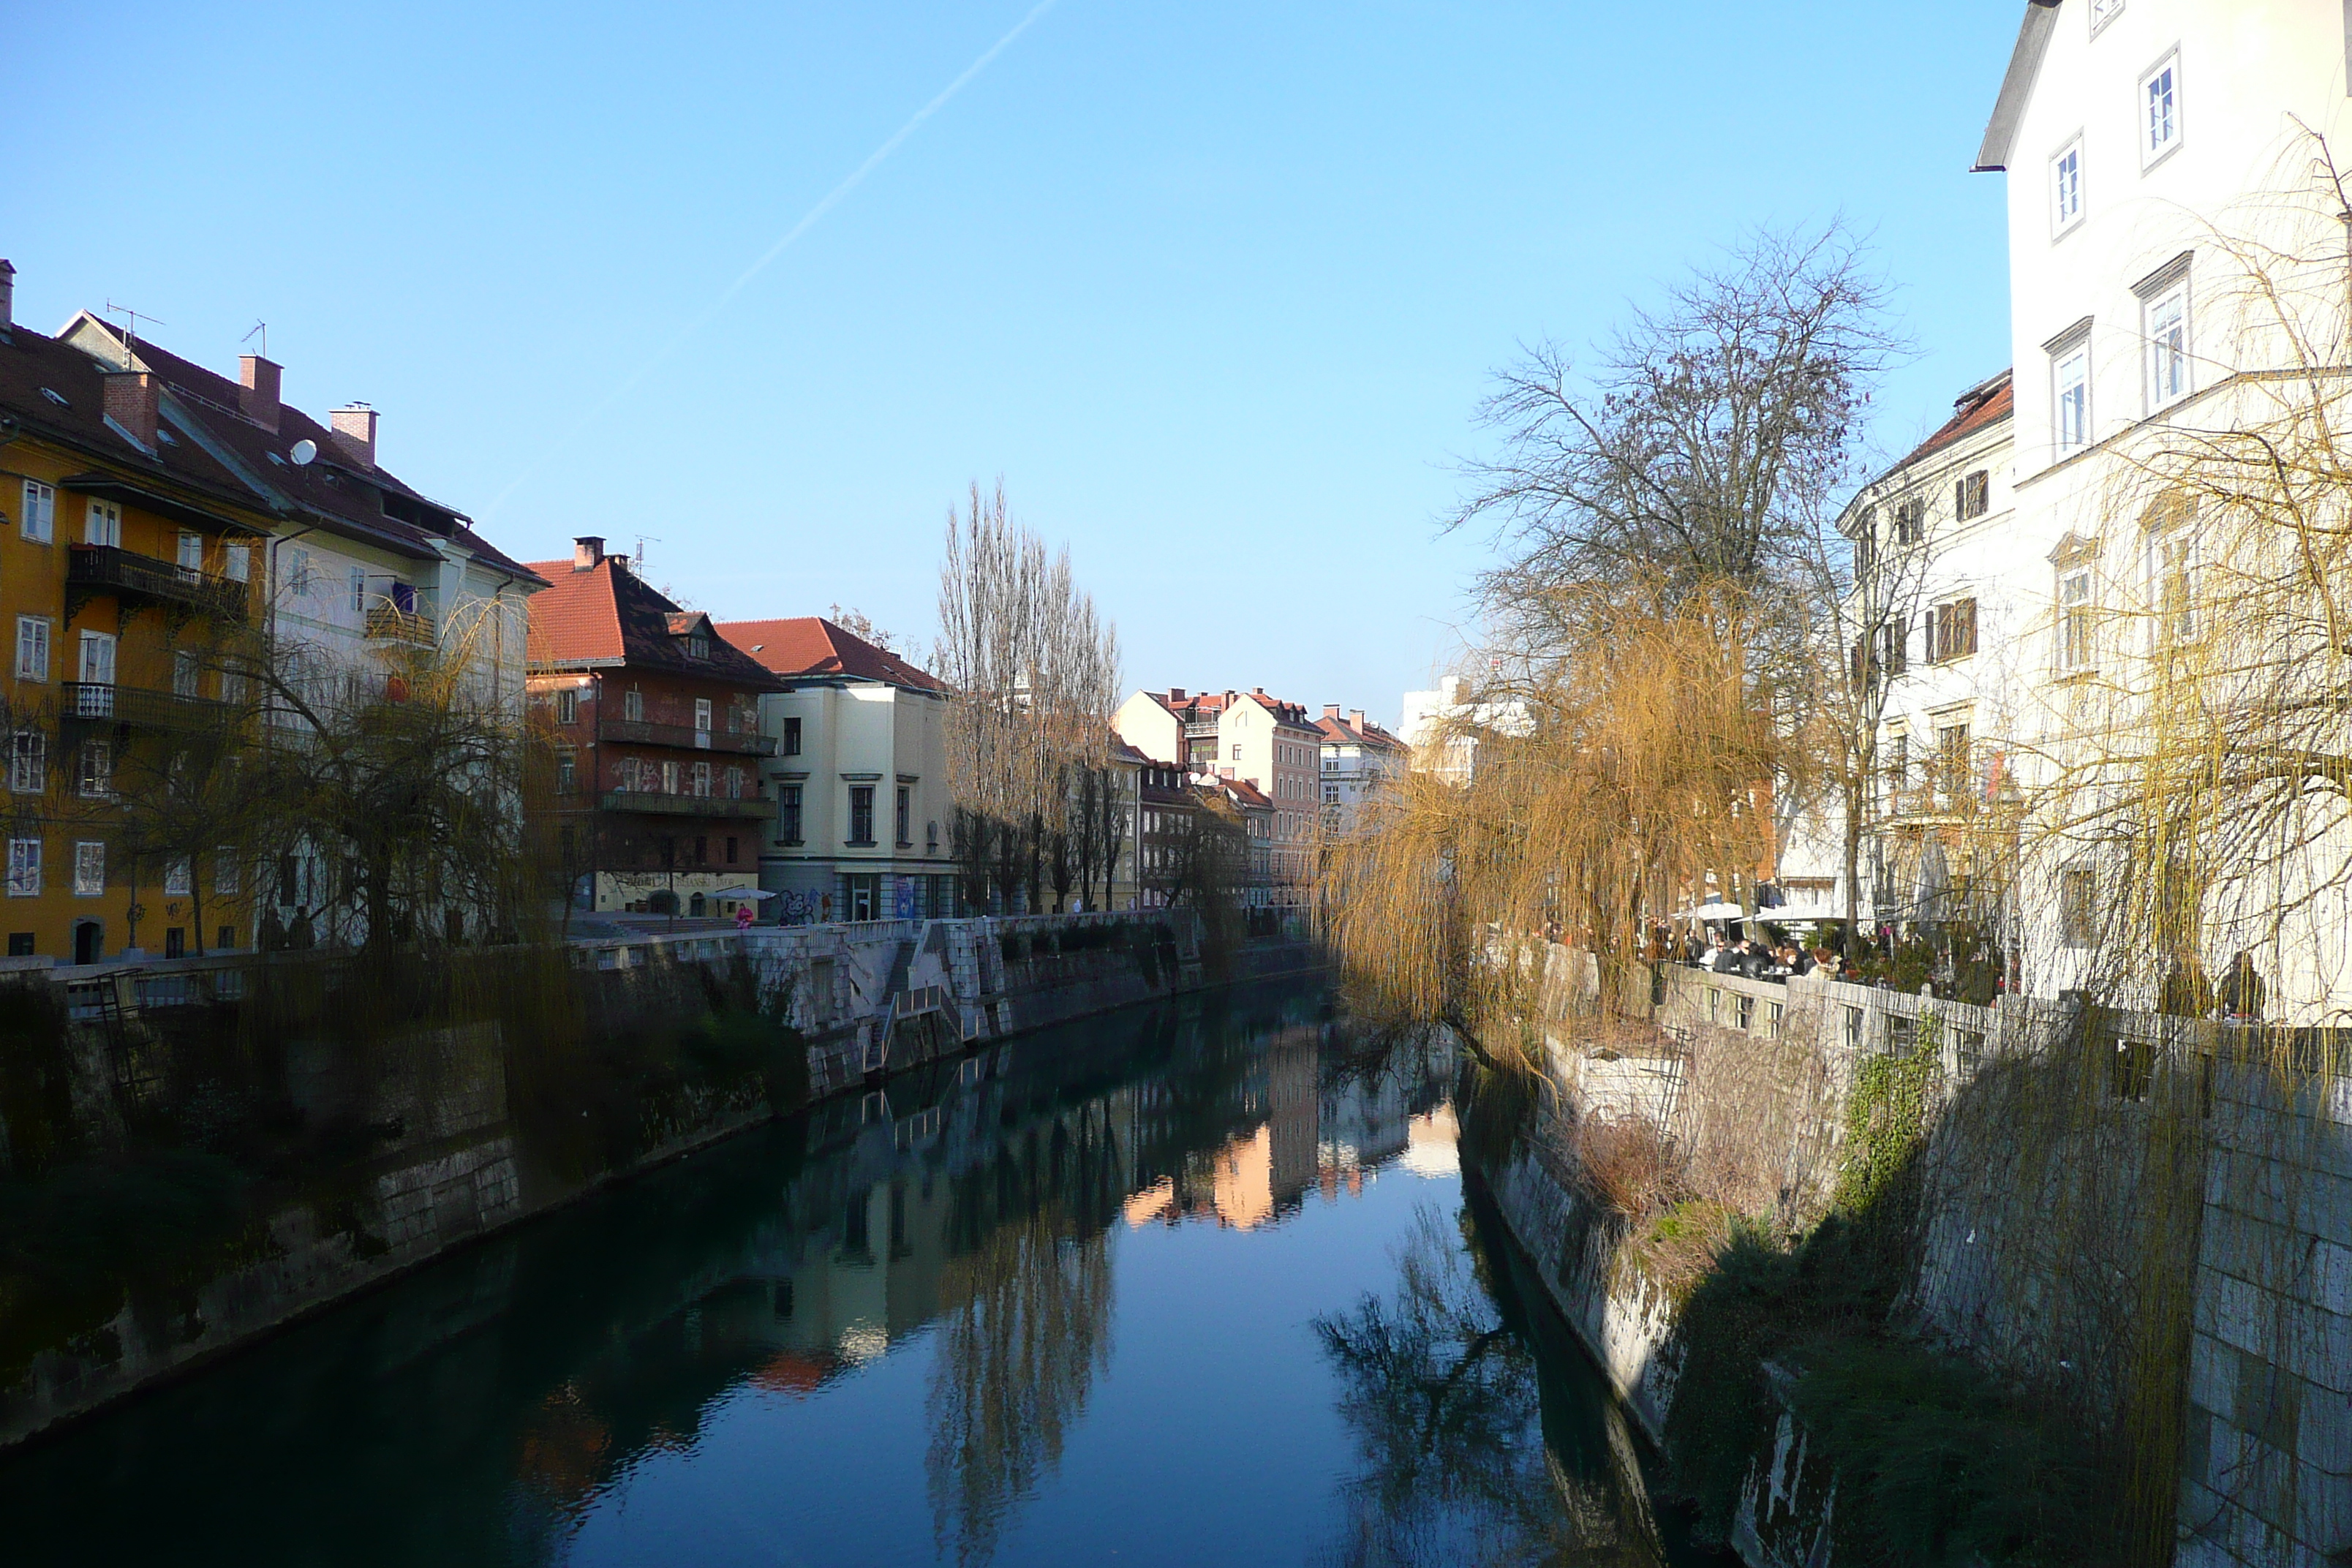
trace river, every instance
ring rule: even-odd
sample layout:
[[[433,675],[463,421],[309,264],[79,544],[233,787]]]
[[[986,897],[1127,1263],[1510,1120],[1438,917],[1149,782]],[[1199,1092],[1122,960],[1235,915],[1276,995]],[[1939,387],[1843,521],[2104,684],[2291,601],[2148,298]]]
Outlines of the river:
[[[1459,1172],[1450,1095],[1455,1066],[1441,1039],[1367,1039],[1310,989],[1263,986],[1144,1008],[1024,1037],[751,1133],[454,1256],[0,1462],[0,1508],[9,1563],[465,1564],[1688,1563],[1648,1498],[1645,1457]]]

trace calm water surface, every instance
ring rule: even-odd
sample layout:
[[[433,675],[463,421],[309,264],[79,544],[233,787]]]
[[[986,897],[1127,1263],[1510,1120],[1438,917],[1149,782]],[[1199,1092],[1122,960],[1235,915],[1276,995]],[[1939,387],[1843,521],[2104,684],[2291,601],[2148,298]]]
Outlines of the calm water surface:
[[[9,1563],[315,1564],[1679,1563],[1694,1560],[1660,1536],[1634,1447],[1591,1371],[1529,1294],[1458,1170],[1443,1047],[1359,1037],[1314,993],[1265,988],[1129,1014],[1025,1039],[739,1141],[410,1278],[184,1384],[0,1464],[0,1558]]]

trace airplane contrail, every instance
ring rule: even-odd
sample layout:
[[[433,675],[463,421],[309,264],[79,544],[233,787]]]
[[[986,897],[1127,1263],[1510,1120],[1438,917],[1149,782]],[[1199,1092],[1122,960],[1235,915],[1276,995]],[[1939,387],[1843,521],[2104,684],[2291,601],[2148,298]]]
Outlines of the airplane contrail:
[[[493,499],[482,515],[485,520],[495,514],[505,500],[680,345],[701,330],[752,280],[793,246],[915,132],[1056,4],[1056,0],[1043,0],[906,121],[743,271],[705,308],[587,411],[574,425],[550,445]]]

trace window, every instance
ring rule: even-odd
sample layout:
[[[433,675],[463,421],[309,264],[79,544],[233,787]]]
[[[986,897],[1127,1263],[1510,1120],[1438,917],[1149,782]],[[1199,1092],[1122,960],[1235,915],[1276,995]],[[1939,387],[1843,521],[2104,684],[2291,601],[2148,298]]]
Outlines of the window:
[[[111,742],[104,738],[91,738],[84,742],[80,749],[78,776],[78,792],[81,798],[100,800],[110,798],[111,795]]]
[[[730,765],[725,772],[725,786],[727,798],[740,801],[743,796],[744,771],[740,765]]]
[[[1969,792],[1972,775],[1969,759],[1969,730],[1966,722],[1937,727],[1936,733],[1939,790],[1955,804]]]
[[[644,721],[644,701],[642,690],[633,687],[624,693],[624,718],[626,722],[635,723]]]
[[[1977,630],[1977,602],[1972,597],[1948,602],[1933,608],[1929,621],[1929,658],[1931,662],[1943,662],[1972,655],[1978,651]]]
[[[164,866],[163,892],[168,897],[185,897],[191,895],[193,881],[192,858],[184,855],[168,858]]]
[[[2059,874],[2059,907],[2062,945],[2080,949],[2092,947],[2096,940],[2095,878],[2090,869],[2080,867],[2062,868]]]
[[[675,761],[664,761],[659,764],[660,793],[676,796],[679,792],[679,766]]]
[[[52,626],[47,618],[37,616],[19,616],[17,622],[16,677],[22,680],[47,681],[49,678],[49,653]]]
[[[874,843],[874,786],[862,784],[850,787],[849,825],[849,841],[856,845],[869,846]]]
[[[183,649],[174,652],[173,672],[173,691],[177,696],[194,698],[199,695],[201,667],[199,657],[194,651]]]
[[[6,894],[10,897],[37,897],[42,890],[42,841],[37,838],[16,838],[9,840]]]
[[[563,748],[555,753],[555,788],[559,794],[569,795],[574,793],[577,787],[577,753],[572,748]]]
[[[2156,644],[2159,648],[2192,643],[2199,632],[2195,587],[2196,559],[2192,540],[2184,534],[2152,538],[2149,548],[2149,600],[2153,615]]]
[[[709,699],[695,699],[694,703],[694,729],[698,733],[698,745],[708,745],[707,737],[711,733],[713,727],[713,704]]]
[[[724,844],[724,854],[725,863],[731,866],[738,863],[739,854],[739,841],[735,836],[727,836]]]
[[[2092,35],[2095,37],[2105,26],[2125,9],[2125,0],[2092,0],[2089,13]]]
[[[2095,630],[2091,573],[2086,567],[2063,572],[2059,582],[2058,598],[2060,668],[2066,670],[2088,669],[2094,665],[2095,655]]]
[[[709,798],[712,794],[712,765],[707,762],[697,762],[692,764],[691,778],[691,794],[698,798]]]
[[[1989,471],[1978,470],[1964,476],[1955,486],[1956,516],[1963,522],[1987,514],[1990,504]]]
[[[90,545],[117,547],[121,546],[121,513],[118,506],[91,497],[86,500],[84,542]]]
[[[895,803],[895,843],[898,847],[911,847],[911,789],[906,786],[900,786],[896,789]]]
[[[689,658],[699,661],[708,660],[710,655],[709,640],[707,635],[698,632],[687,637],[687,652]]]
[[[79,646],[79,679],[85,685],[110,686],[114,683],[116,664],[116,637],[111,634],[86,631],[80,634]]]
[[[2089,349],[2086,331],[2053,353],[2055,430],[2054,434],[2058,455],[2063,458],[2081,450],[2088,444],[2091,420]]]
[[[202,535],[192,531],[183,531],[178,533],[176,544],[176,564],[189,572],[201,572],[203,566],[204,542]]]
[[[555,694],[555,718],[557,723],[567,726],[576,723],[578,719],[578,690],[571,689],[558,690]]]
[[[74,847],[73,893],[77,897],[99,897],[104,894],[106,879],[106,845],[101,841],[78,841]]]
[[[13,793],[39,794],[46,788],[46,735],[38,730],[25,729],[15,731],[10,738],[9,759],[9,786]]]
[[[925,852],[927,857],[937,856],[939,848],[939,826],[936,820],[927,821],[926,827]]]
[[[349,606],[351,613],[355,616],[364,615],[365,606],[365,574],[362,568],[354,566],[349,570],[347,581]]]
[[[2065,147],[2053,161],[2053,237],[2063,237],[2079,224],[2084,213],[2083,151],[2079,136]]]
[[[789,845],[803,843],[802,816],[802,786],[798,784],[785,784],[779,787],[779,822],[780,842]]]
[[[236,850],[233,847],[222,846],[215,850],[215,890],[217,895],[233,897],[240,894],[242,883],[241,862]],[[224,940],[223,945],[232,945]]]
[[[20,535],[28,542],[47,543],[54,538],[55,492],[53,487],[27,479],[24,483]]]
[[[1234,743],[1231,748],[1231,760],[1237,762],[1241,760],[1242,748],[1239,743]]]
[[[2153,291],[2144,294],[2141,302],[2146,354],[2147,407],[2151,415],[2188,394],[2190,389],[2189,300],[2188,281],[2185,274],[2161,281]]]
[[[1902,794],[1908,786],[1908,731],[1896,729],[1887,737],[1885,772],[1891,808],[1898,811],[1903,810]]]
[[[1901,545],[1916,545],[1924,540],[1926,502],[1924,497],[1912,497],[1896,503],[1894,513],[1893,542]]]
[[[693,841],[693,863],[698,866],[708,864],[709,858],[709,847],[707,836],[698,835]]]
[[[249,581],[251,570],[251,547],[244,544],[231,544],[224,547],[223,554],[225,574],[228,580],[241,584]]]
[[[2142,118],[2142,156],[2144,167],[2152,166],[2179,145],[2181,128],[2178,87],[2179,58],[2176,50],[2143,77],[2141,87]]]

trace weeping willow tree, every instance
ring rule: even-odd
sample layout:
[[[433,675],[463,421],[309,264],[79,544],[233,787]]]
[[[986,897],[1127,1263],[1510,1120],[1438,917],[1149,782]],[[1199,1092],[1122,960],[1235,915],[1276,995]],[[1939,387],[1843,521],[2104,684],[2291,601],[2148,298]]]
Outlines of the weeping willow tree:
[[[1546,345],[1504,373],[1481,414],[1500,437],[1498,456],[1472,467],[1473,489],[1451,524],[1491,528],[1501,554],[1475,588],[1494,678],[1436,745],[1475,740],[1475,770],[1457,786],[1423,773],[1371,812],[1365,832],[1335,848],[1328,918],[1344,958],[1412,1012],[1494,1013],[1541,977],[1525,962],[1487,963],[1486,932],[1552,933],[1591,956],[1600,998],[1617,1000],[1657,921],[1690,899],[1753,899],[1756,883],[1770,877],[1787,814],[1816,791],[1852,730],[1833,720],[1846,683],[1839,609],[1852,577],[1829,518],[1832,498],[1856,469],[1857,418],[1871,382],[1903,349],[1881,321],[1884,292],[1853,238],[1835,228],[1811,235],[1760,233],[1633,315],[1583,377],[1564,351]]]

